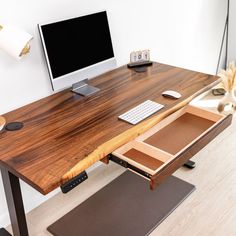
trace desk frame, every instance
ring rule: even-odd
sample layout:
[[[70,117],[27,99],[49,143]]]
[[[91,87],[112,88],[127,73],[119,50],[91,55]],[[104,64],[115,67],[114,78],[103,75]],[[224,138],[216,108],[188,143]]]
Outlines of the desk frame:
[[[27,236],[29,235],[28,230],[25,213],[24,207],[21,190],[19,179],[19,178],[14,175],[6,169],[3,167],[1,167],[2,178],[8,207],[13,233],[14,236]],[[1,232],[0,235],[1,236]]]

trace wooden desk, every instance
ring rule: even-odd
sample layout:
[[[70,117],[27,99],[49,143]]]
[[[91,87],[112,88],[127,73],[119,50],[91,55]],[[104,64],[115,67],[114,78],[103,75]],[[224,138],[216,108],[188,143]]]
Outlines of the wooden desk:
[[[46,194],[61,185],[61,177],[76,164],[83,159],[100,145],[127,130],[133,126],[119,120],[118,116],[133,107],[148,99],[164,104],[165,108],[161,110],[158,114],[162,113],[188,98],[197,95],[216,84],[218,77],[157,63],[155,63],[144,73],[137,73],[125,66],[119,68],[97,77],[90,81],[91,84],[100,88],[101,91],[89,97],[82,97],[73,93],[69,89],[50,96],[6,114],[4,116],[8,122],[15,121],[20,121],[24,123],[24,127],[22,130],[13,132],[3,132],[0,136],[0,161],[7,198],[11,198],[9,209],[13,226],[14,235],[27,235],[22,221],[20,227],[16,212],[24,212],[23,205],[15,202],[16,198],[21,199],[20,188],[16,189],[17,195],[14,191],[14,185],[19,187],[18,178],[23,180],[43,194]],[[170,90],[170,89],[178,91],[182,94],[182,98],[177,100],[164,99],[161,94],[165,90]]]

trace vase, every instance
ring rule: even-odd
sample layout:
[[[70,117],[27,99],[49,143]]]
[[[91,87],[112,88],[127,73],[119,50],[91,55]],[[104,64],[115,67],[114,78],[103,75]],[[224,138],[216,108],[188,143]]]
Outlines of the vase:
[[[231,106],[231,110],[233,109],[235,112],[236,108],[236,99],[234,91],[234,89],[230,91],[225,93],[224,97],[222,99],[219,103],[217,108],[219,112],[223,112],[224,111],[226,106]]]

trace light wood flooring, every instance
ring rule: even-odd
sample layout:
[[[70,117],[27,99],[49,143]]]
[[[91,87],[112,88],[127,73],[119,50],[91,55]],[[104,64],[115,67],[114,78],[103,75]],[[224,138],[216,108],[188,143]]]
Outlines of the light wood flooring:
[[[197,189],[163,222],[151,233],[151,236],[236,236],[236,119],[234,116],[233,124],[218,136],[192,159],[196,162],[196,168],[192,170],[185,169],[183,167],[176,171],[174,175],[195,185]],[[115,164],[110,164],[109,166],[101,165],[90,173],[88,180],[66,195],[60,193],[50,199],[32,211],[27,215],[27,219],[30,235],[35,236],[47,236],[51,235],[46,229],[48,225],[54,222],[118,176],[125,170]],[[214,101],[210,101],[209,106],[213,105]]]

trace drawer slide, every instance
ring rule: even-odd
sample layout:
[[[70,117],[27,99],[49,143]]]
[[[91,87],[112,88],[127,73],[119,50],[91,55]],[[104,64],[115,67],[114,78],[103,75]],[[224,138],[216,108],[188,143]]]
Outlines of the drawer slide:
[[[109,155],[109,160],[110,160],[116,163],[117,164],[118,164],[127,169],[129,169],[134,172],[144,177],[149,179],[149,180],[151,179],[151,175],[148,173],[134,166],[123,160],[119,158],[114,155],[110,154],[112,155]]]

